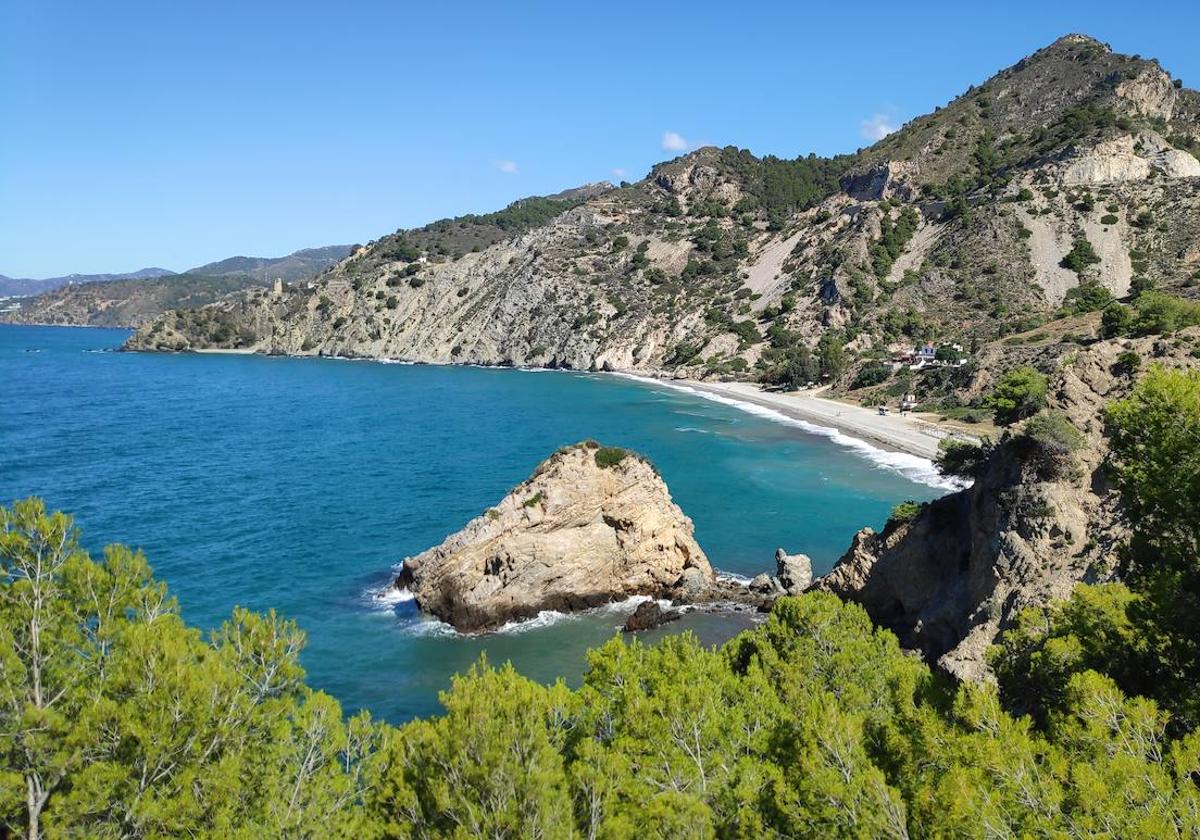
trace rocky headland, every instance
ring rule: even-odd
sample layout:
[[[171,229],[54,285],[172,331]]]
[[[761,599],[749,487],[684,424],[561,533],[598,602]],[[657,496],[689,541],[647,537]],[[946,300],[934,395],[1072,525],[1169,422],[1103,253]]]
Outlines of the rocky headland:
[[[531,618],[543,610],[576,611],[635,596],[667,598],[684,589],[706,592],[717,583],[715,573],[693,535],[693,523],[672,501],[665,483],[648,461],[633,453],[588,442],[561,449],[540,465],[530,477],[498,503],[437,546],[404,561],[397,585],[412,592],[418,607],[464,632],[487,631],[510,621]]]
[[[1198,366],[1200,329],[1190,328],[1172,338],[1150,337],[1097,341],[1085,349],[1042,348],[1041,367],[1055,367],[1048,398],[1048,416],[1062,420],[1058,426],[1028,422],[981,451],[972,486],[924,505],[916,516],[906,521],[891,520],[881,533],[864,527],[832,570],[813,585],[863,605],[876,623],[895,632],[905,647],[921,652],[927,661],[965,681],[989,678],[988,650],[1022,609],[1066,599],[1076,583],[1108,581],[1118,573],[1118,547],[1128,535],[1126,519],[1106,473],[1105,405],[1126,395],[1150,363],[1184,369]]]
[[[636,454],[587,442],[558,451],[499,503],[438,546],[406,560],[396,585],[411,590],[419,607],[464,632],[487,631],[545,610],[576,611],[638,596],[671,602],[668,607],[653,601],[639,605],[624,629],[641,631],[678,618],[680,609],[768,609],[777,598],[819,588],[863,605],[875,622],[895,632],[903,645],[962,680],[988,679],[988,650],[1021,610],[1067,598],[1076,583],[1109,580],[1116,575],[1117,548],[1129,532],[1119,501],[1105,474],[1104,406],[1127,393],[1150,363],[1185,368],[1197,366],[1200,328],[1191,328],[1170,339],[1155,337],[1103,340],[1066,352],[1052,344],[1041,349],[1040,366],[1056,368],[1041,421],[1029,421],[978,449],[970,486],[922,506],[914,515],[889,521],[881,533],[864,527],[831,572],[814,580],[809,557],[778,550],[773,575],[763,572],[746,585],[717,576],[694,536],[692,522],[671,499],[668,488],[649,462]]]

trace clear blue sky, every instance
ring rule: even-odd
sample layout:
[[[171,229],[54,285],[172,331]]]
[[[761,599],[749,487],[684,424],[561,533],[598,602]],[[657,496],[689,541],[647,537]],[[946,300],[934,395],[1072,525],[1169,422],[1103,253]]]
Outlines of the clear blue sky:
[[[1,0],[0,16],[0,274],[38,277],[74,272],[126,271],[151,264],[179,270],[235,254],[274,256],[307,246],[357,242],[448,215],[495,209],[516,198],[601,179],[637,178],[685,144],[732,144],[782,156],[853,151],[877,130],[925,112],[1066,32],[1086,31],[1121,51],[1155,57],[1190,86],[1200,83],[1200,2],[818,3],[448,3],[179,0]]]

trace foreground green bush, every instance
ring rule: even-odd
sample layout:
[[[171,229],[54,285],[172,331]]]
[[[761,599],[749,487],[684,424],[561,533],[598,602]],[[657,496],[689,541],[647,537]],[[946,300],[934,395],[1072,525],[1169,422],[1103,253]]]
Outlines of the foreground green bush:
[[[1043,715],[1012,718],[993,687],[953,687],[901,650],[891,633],[873,628],[863,609],[822,593],[780,600],[764,625],[712,650],[687,633],[651,646],[615,639],[590,654],[582,687],[543,686],[483,661],[443,693],[444,715],[395,727],[342,715],[335,700],[306,688],[297,659],[304,636],[289,622],[240,610],[208,639],[186,625],[141,556],[115,546],[97,563],[79,549],[69,519],[28,500],[2,512],[0,556],[0,818],[13,834],[102,837],[657,837],[1194,836],[1200,829],[1200,735],[1167,738],[1168,715],[1151,700],[1126,697],[1109,678],[1087,669],[1108,664],[1093,653],[1065,654],[1073,664]],[[1053,682],[1054,660],[1042,656],[1025,672]]]

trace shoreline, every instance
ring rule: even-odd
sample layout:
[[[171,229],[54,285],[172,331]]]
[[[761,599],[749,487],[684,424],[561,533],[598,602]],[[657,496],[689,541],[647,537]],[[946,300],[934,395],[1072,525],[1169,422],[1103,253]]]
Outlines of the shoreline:
[[[837,432],[892,452],[907,454],[931,461],[938,456],[940,439],[950,437],[971,438],[938,427],[918,417],[895,414],[879,415],[876,410],[821,397],[794,392],[772,392],[750,382],[732,382],[714,383],[695,380],[623,374],[670,387],[685,388],[700,394],[753,405],[779,413],[786,418]]]
[[[897,414],[879,415],[877,409],[858,406],[816,396],[803,396],[795,393],[766,391],[752,383],[709,383],[688,381],[688,386],[709,393],[732,397],[779,411],[787,416],[835,429],[850,436],[861,438],[889,449],[933,460],[939,454],[939,440],[950,435],[917,418]]]
[[[668,376],[659,371],[595,371],[643,381],[664,387],[690,390],[702,396],[746,404],[778,413],[785,419],[812,425],[816,434],[830,430],[890,452],[904,454],[931,461],[938,456],[940,440],[950,437],[972,440],[971,436],[940,427],[916,416],[879,415],[876,410],[800,392],[783,392],[769,391],[752,382],[709,382]],[[199,354],[268,355],[255,348],[191,348],[185,351]],[[404,360],[364,356],[360,360],[394,364]],[[563,370],[558,368],[524,368],[496,365],[476,365],[483,367],[536,370]],[[284,354],[296,358],[323,358],[317,354]],[[77,325],[30,325],[24,326],[77,327]],[[456,363],[449,366],[470,366],[470,363]],[[334,356],[325,358],[349,358]]]

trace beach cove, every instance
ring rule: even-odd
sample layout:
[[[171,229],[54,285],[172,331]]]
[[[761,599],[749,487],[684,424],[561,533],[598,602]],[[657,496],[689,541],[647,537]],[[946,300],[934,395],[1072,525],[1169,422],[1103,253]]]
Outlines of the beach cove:
[[[235,605],[275,610],[298,621],[310,638],[303,660],[313,684],[332,692],[349,709],[365,708],[394,721],[437,710],[436,693],[485,652],[492,661],[512,660],[522,672],[542,680],[579,677],[584,650],[613,636],[633,606],[620,605],[582,616],[549,615],[485,636],[463,639],[394,597],[381,599],[400,559],[437,543],[502,497],[556,447],[590,437],[643,452],[663,474],[675,500],[696,523],[696,537],[718,570],[745,577],[771,568],[775,547],[809,553],[818,574],[827,571],[862,525],[881,526],[897,502],[941,495],[928,462],[752,413],[749,399],[726,405],[701,395],[609,375],[236,355],[115,353],[126,332],[97,329],[5,327],[0,329],[0,374],[18,396],[0,408],[0,494],[7,500],[33,494],[75,514],[93,553],[110,541],[139,546],[182,603],[185,618],[209,629],[218,625]],[[688,629],[715,643],[746,625],[747,617],[696,615],[647,637]]]

